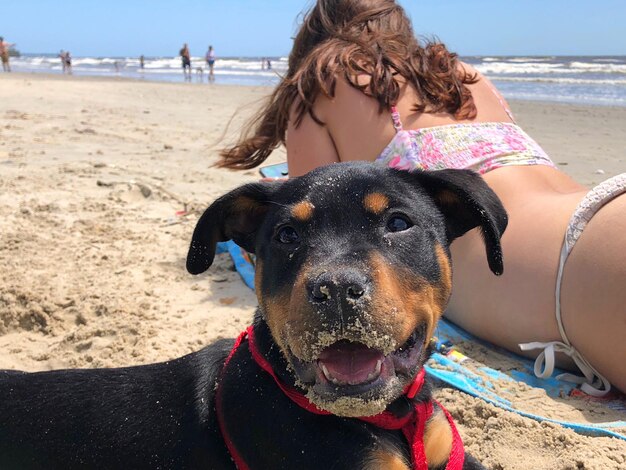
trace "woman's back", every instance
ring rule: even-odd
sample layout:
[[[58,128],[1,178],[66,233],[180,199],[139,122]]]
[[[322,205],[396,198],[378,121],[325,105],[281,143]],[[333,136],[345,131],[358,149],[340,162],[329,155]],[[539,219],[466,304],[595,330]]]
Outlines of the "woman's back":
[[[394,137],[396,132],[391,117],[391,110],[379,111],[378,102],[351,86],[345,80],[338,80],[333,99],[322,96],[315,102],[314,112],[326,125],[327,130],[332,137],[340,160],[375,160]],[[467,85],[471,92],[477,108],[476,118],[468,119],[457,119],[448,113],[433,113],[415,112],[414,108],[419,99],[414,89],[406,83],[400,85],[401,92],[396,107],[401,117],[404,130],[429,128],[442,125],[483,122],[513,122],[505,107],[505,103],[487,79],[479,75],[480,79],[475,84]],[[473,69],[467,68],[468,72],[473,73]]]
[[[299,127],[291,124],[296,121],[293,109],[287,136],[287,145],[290,173],[295,176],[305,173],[318,166],[338,161],[361,160],[378,161],[402,169],[468,168],[482,173],[504,166],[554,165],[541,148],[515,124],[504,100],[485,77],[477,75],[478,80],[468,86],[472,93],[478,112],[470,119],[456,119],[452,114],[415,112],[415,104],[419,97],[411,85],[402,82],[397,103],[393,110],[398,112],[392,117],[392,109],[381,111],[377,101],[343,80],[338,80],[333,98],[320,95],[313,105],[312,112],[324,125],[317,124],[310,115],[305,115]],[[565,191],[581,188],[569,180]],[[463,64],[464,69],[471,74],[476,71]],[[316,144],[311,144],[312,136]]]

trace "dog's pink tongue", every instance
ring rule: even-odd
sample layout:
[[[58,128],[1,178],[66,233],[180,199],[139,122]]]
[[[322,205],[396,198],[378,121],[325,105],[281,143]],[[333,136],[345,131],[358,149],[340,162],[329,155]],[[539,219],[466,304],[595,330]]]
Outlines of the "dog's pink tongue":
[[[319,357],[318,361],[319,365],[327,379],[335,383],[354,385],[370,381],[376,378],[380,375],[381,366],[384,356],[381,352],[367,347],[359,343],[341,341],[330,346],[323,350]]]

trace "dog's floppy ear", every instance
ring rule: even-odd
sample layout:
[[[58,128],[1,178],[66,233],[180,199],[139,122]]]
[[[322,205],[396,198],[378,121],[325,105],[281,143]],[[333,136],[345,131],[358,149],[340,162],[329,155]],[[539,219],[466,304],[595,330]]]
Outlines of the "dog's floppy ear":
[[[194,231],[187,257],[186,266],[188,271],[192,274],[199,274],[207,270],[213,262],[217,242],[231,239],[248,251],[253,253],[255,249],[255,241],[256,233],[264,219],[269,209],[269,205],[276,188],[283,183],[277,182],[263,182],[246,184],[224,195],[211,204],[199,219]]]
[[[446,221],[446,229],[449,242],[462,235],[472,228],[480,227],[486,248],[487,258],[490,269],[497,275],[503,274],[503,265],[502,252],[500,240],[508,222],[507,214],[499,198],[477,173],[470,170],[457,170],[448,169],[441,170],[411,173],[419,180],[420,184],[429,194],[445,217]]]

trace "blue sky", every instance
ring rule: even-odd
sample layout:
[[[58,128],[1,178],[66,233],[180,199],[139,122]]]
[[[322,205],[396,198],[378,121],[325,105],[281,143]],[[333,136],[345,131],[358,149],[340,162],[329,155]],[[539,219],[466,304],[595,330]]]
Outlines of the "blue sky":
[[[74,56],[145,56],[176,55],[183,42],[188,42],[193,55],[202,55],[209,44],[213,44],[219,56],[282,56],[288,54],[300,12],[312,4],[309,0],[109,0],[1,0],[0,15],[0,35],[24,52],[56,52],[61,49],[70,50]],[[626,0],[400,0],[412,19],[416,33],[428,36],[436,36],[462,55],[626,55]]]

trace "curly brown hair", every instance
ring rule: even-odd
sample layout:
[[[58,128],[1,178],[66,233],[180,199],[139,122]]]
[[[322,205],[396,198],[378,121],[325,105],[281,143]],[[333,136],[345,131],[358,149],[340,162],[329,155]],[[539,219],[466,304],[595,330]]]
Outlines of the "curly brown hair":
[[[234,169],[249,169],[257,166],[267,159],[273,150],[284,142],[291,109],[295,102],[295,126],[299,125],[307,112],[320,126],[325,124],[313,113],[313,105],[320,93],[330,98],[334,96],[337,77],[343,77],[349,85],[376,99],[382,112],[397,104],[401,87],[394,76],[399,75],[416,90],[418,99],[414,106],[416,112],[445,112],[459,119],[472,119],[476,114],[476,108],[470,91],[466,85],[477,82],[477,76],[458,67],[457,54],[449,52],[441,42],[427,42],[423,47],[415,36],[410,21],[402,7],[393,0],[318,0],[315,5],[305,16],[295,39],[289,58],[287,72],[259,112],[250,122],[237,143],[232,147],[221,151],[218,166]],[[364,74],[371,78],[366,85],[360,84],[358,80]]]

